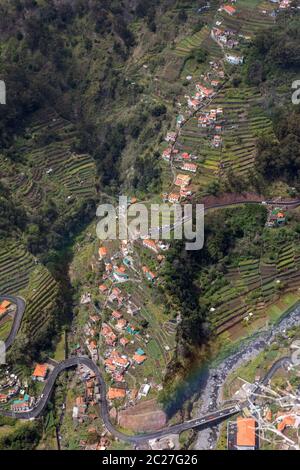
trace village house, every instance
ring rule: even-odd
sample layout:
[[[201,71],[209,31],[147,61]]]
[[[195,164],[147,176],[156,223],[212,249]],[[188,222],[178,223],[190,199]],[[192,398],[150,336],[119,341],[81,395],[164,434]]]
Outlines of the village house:
[[[233,65],[239,65],[243,64],[244,60],[244,57],[242,56],[227,54],[225,54],[225,60],[229,63]]]
[[[196,173],[197,169],[197,165],[192,163],[185,163],[181,168],[182,170],[192,172],[192,173]]]
[[[236,446],[237,450],[255,450],[256,446],[256,423],[255,419],[251,418],[246,418],[238,417],[237,420]]]
[[[19,399],[13,401],[12,405],[11,406],[11,410],[15,412],[20,412],[29,411],[30,409],[30,407],[33,402],[33,398],[29,398],[31,397],[29,395],[25,393],[26,394],[21,395]]]
[[[141,397],[145,397],[147,396],[149,392],[151,387],[150,384],[146,383],[144,384],[142,384],[139,390],[137,398],[140,399]]]
[[[126,369],[128,368],[130,364],[128,360],[127,356],[119,356],[118,353],[114,354],[114,356],[112,352],[112,360],[114,364],[118,367],[123,368],[121,369]]]
[[[158,254],[159,250],[155,241],[150,239],[144,239],[143,242],[143,246],[149,249],[157,254]]]
[[[178,115],[176,119],[176,123],[178,128],[182,126],[184,124],[185,120],[184,116],[181,114],[179,115]]]
[[[103,260],[107,255],[107,251],[106,247],[102,246],[103,247],[100,247],[98,251],[100,261],[101,260]]]
[[[19,412],[25,412],[30,410],[29,402],[21,400],[15,400],[11,406],[11,411],[18,413]]]
[[[128,280],[129,278],[128,273],[127,275],[125,266],[120,266],[122,267],[115,267],[113,272],[113,276],[116,281],[119,282],[124,282]]]
[[[126,396],[126,389],[122,388],[110,387],[108,391],[107,396],[108,400],[121,399],[125,398]]]
[[[133,360],[136,364],[141,365],[147,358],[147,356],[143,355],[134,354],[133,356]]]
[[[127,313],[131,315],[132,316],[133,316],[139,313],[140,309],[140,307],[139,307],[132,302],[133,301],[128,301],[127,306]]]
[[[99,291],[103,294],[107,292],[108,291],[108,287],[104,284],[100,284],[102,285],[99,285]]]
[[[281,0],[279,5],[279,9],[283,9],[281,10],[289,8],[291,4],[291,0]]]
[[[113,318],[118,320],[119,319],[123,317],[123,314],[119,311],[115,310],[112,312],[112,316]]]
[[[32,379],[35,381],[44,382],[47,376],[48,371],[48,367],[47,364],[37,364],[32,375]]]
[[[11,305],[11,302],[7,300],[5,300],[1,302],[0,307],[0,317],[4,317],[8,312]]]
[[[193,109],[195,110],[199,107],[201,102],[200,99],[188,97],[188,107]]]
[[[162,159],[168,162],[170,161],[172,154],[172,149],[170,148],[168,148],[164,150],[162,154]]]
[[[297,414],[288,414],[279,412],[276,417],[277,427],[277,429],[281,432],[282,432],[287,428],[288,428],[292,427],[297,429],[300,425],[300,416]]]
[[[108,324],[104,323],[102,325],[101,331],[101,335],[104,336],[105,340],[105,343],[109,346],[115,346],[117,340],[117,336],[114,333],[112,329]]]
[[[186,160],[191,160],[191,154],[187,153],[188,152],[183,152],[180,156],[182,160],[188,161]]]
[[[99,357],[98,356],[97,343],[93,340],[89,340],[91,341],[87,341],[87,347],[90,353],[92,358],[94,361],[98,361]]]
[[[114,287],[109,297],[109,301],[113,303],[113,302],[117,301],[118,305],[120,306],[123,304],[124,300],[124,296],[123,296],[121,291],[118,287]]]
[[[175,142],[177,135],[177,133],[175,132],[168,132],[165,140],[168,142]]]
[[[113,265],[110,263],[105,263],[105,268],[106,272],[108,275],[112,272],[113,268]]]
[[[222,5],[221,8],[222,11],[224,11],[231,16],[233,16],[236,12],[236,8],[230,5]]]
[[[185,188],[181,188],[180,191],[180,195],[182,198],[186,198],[191,196],[192,195],[192,191],[188,188],[187,187]]]
[[[128,322],[124,319],[119,319],[116,324],[115,328],[119,331],[121,331],[126,327],[127,323]]]
[[[202,98],[208,98],[213,96],[214,94],[214,90],[212,89],[210,89],[200,84],[196,84],[196,88],[198,92]]]
[[[212,80],[211,83],[211,85],[215,88],[219,87],[220,83],[220,81],[218,80]]]
[[[213,139],[213,146],[216,148],[220,147],[220,146],[222,142],[221,136],[219,135],[215,135]]]
[[[3,394],[0,394],[0,403],[7,403],[8,399],[7,395]]]
[[[149,281],[154,282],[154,281],[157,277],[157,275],[151,271],[145,266],[144,267],[143,265],[142,270],[146,277]]]
[[[184,187],[189,185],[191,181],[191,178],[187,175],[182,174],[178,174],[176,178],[175,185],[177,186]]]
[[[129,342],[129,340],[127,338],[123,337],[120,339],[120,343],[123,347],[127,347],[126,346]]]
[[[176,193],[170,193],[167,200],[171,203],[179,203],[180,201],[180,194]]]

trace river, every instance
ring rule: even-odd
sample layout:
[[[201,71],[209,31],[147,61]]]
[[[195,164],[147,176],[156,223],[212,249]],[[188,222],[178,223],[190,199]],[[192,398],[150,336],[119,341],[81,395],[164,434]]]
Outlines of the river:
[[[209,369],[205,381],[201,386],[201,403],[195,407],[197,416],[214,410],[220,406],[222,402],[222,389],[229,375],[244,364],[253,359],[269,345],[274,339],[277,334],[282,332],[295,326],[300,326],[300,302],[290,310],[276,323],[270,326],[267,330],[263,330],[242,342],[237,351],[231,354]],[[220,431],[220,425],[198,432],[194,447],[196,449],[211,449],[215,447]]]

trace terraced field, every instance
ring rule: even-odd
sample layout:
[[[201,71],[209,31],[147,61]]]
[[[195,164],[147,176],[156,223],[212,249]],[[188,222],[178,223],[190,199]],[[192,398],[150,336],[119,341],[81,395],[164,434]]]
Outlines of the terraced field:
[[[15,243],[12,243],[0,248],[0,290],[1,294],[16,294],[26,288],[29,282],[30,275],[35,267],[35,258],[27,252],[25,248]]]
[[[23,158],[22,172],[18,165],[18,172],[8,175],[8,182],[16,199],[24,201],[29,210],[35,210],[40,207],[48,196],[54,198],[60,205],[65,206],[76,200],[81,200],[93,197],[96,193],[96,172],[95,163],[92,157],[75,153],[72,149],[77,140],[77,136],[74,126],[69,122],[59,116],[52,109],[42,114],[38,112],[30,122],[25,135],[18,143],[18,152]]]
[[[2,295],[7,294],[23,296],[27,302],[27,306],[21,328],[21,330],[32,341],[38,338],[40,332],[45,330],[53,320],[54,307],[56,308],[56,300],[58,296],[58,287],[53,277],[45,267],[39,264],[35,258],[30,254],[19,243],[12,243],[0,248],[0,291]]]
[[[273,5],[269,2],[265,1],[247,0],[238,0],[235,5],[237,10],[235,14],[232,16],[223,11],[218,13],[216,19],[217,20],[222,22],[222,28],[232,30],[242,35],[252,37],[261,30],[271,27],[274,23],[274,17],[270,15],[274,9]]]
[[[262,311],[269,305],[279,298],[279,293],[294,291],[300,287],[300,251],[298,245],[291,243],[286,243],[277,253],[276,260],[254,259],[242,259],[237,267],[229,267],[226,276],[227,285],[213,293],[211,297],[213,301],[213,308],[210,314],[211,327],[220,334],[246,319],[247,323],[251,318],[257,319]]]
[[[261,97],[255,89],[247,87],[236,89],[226,85],[223,90],[214,98],[213,103],[206,109],[208,110],[219,107],[223,108],[223,115],[218,122],[222,127],[222,145],[218,148],[212,147],[212,140],[215,133],[213,129],[204,129],[198,127],[198,114],[189,120],[181,130],[176,147],[181,151],[192,153],[198,156],[200,164],[197,176],[193,178],[193,184],[205,193],[205,189],[212,181],[224,179],[229,169],[238,174],[246,174],[253,166],[255,158],[255,141],[262,134],[271,136],[275,139],[272,123],[264,114],[261,105]]]

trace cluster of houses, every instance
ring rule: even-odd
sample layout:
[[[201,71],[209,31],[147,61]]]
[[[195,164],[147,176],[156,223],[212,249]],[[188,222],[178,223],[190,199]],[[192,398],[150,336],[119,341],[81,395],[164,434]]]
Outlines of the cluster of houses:
[[[268,211],[268,215],[267,219],[266,226],[270,228],[277,227],[284,225],[286,222],[286,215],[282,208],[278,208],[278,207],[273,208],[271,207]]]
[[[24,387],[21,383],[20,379],[14,374],[10,374],[7,370],[6,375],[0,384],[0,404],[6,404],[10,406],[11,411],[16,413],[29,411],[36,403],[36,398],[29,395],[26,391],[28,384],[24,382]],[[33,381],[45,381],[47,376],[48,370],[48,365],[37,364],[33,372],[31,377]]]
[[[291,5],[291,0],[269,0],[274,4],[278,4],[278,6],[279,10],[283,10],[288,9]]]
[[[11,399],[17,395],[21,389],[21,385],[20,381],[17,376],[18,375],[13,374],[9,374],[8,370],[2,380],[1,379],[0,386],[0,404],[4,404],[8,403]]]
[[[112,255],[107,247],[103,245],[98,249],[99,261],[104,263],[105,271],[102,277],[102,282],[99,286],[99,292],[103,296],[106,314],[105,321],[102,321],[100,332],[99,328],[100,318],[97,310],[89,315],[89,319],[84,327],[85,343],[90,355],[95,362],[100,360],[103,364],[106,372],[111,377],[111,384],[107,392],[107,397],[109,401],[129,399],[129,403],[142,396],[138,389],[129,391],[126,381],[126,375],[129,370],[137,368],[147,360],[147,355],[142,348],[143,341],[148,342],[147,335],[145,339],[141,334],[135,318],[141,309],[133,300],[131,296],[119,285],[125,279],[129,279],[129,270],[134,274],[139,273],[134,265],[133,252],[133,247],[131,242],[124,240],[120,242],[119,251]],[[160,241],[146,238],[142,240],[142,246],[157,256],[156,257],[160,263],[164,258],[160,251],[167,250],[169,246]],[[157,282],[157,273],[144,264],[141,268],[141,276],[151,283]],[[84,418],[86,401],[79,406],[79,402],[74,405],[74,419],[79,420]],[[91,303],[91,296],[88,292],[81,297],[81,304]],[[104,351],[99,357],[99,345],[104,345]]]
[[[88,413],[88,409],[89,405],[93,406],[100,402],[101,398],[100,390],[99,386],[97,382],[95,373],[91,371],[88,367],[84,365],[80,365],[77,372],[80,378],[80,382],[84,384],[84,391],[80,395],[76,397],[72,413],[73,423],[82,423],[89,419],[96,419],[98,415],[92,415]]]
[[[185,151],[180,151],[176,146],[177,139],[180,134],[180,129],[187,119],[181,113],[177,118],[177,132],[168,132],[165,139],[170,145],[162,151],[162,159],[169,163],[174,163],[177,169],[186,172],[177,174],[175,179],[174,184],[179,190],[174,190],[167,194],[163,193],[162,197],[164,202],[177,203],[183,202],[187,200],[192,196],[193,192],[191,185],[192,180],[191,175],[196,174],[198,170],[198,166],[195,160],[198,160],[198,156]],[[199,111],[201,106],[207,104],[214,97],[224,81],[225,75],[224,69],[221,61],[211,61],[209,70],[205,74],[201,75],[201,82],[195,84],[195,94],[191,96],[186,95],[188,109],[188,113],[191,117],[195,111]],[[199,128],[205,128],[214,129],[215,133],[212,143],[213,146],[220,147],[222,143],[221,135],[222,131],[221,123],[217,122],[219,118],[223,113],[223,108],[217,108],[200,114],[198,118],[198,124]],[[191,76],[186,78],[192,79]]]

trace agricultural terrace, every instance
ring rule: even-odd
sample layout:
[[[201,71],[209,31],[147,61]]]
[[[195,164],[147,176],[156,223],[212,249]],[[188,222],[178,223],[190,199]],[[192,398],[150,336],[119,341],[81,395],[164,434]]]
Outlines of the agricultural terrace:
[[[47,196],[51,193],[57,203],[63,206],[71,204],[76,200],[86,199],[94,196],[96,191],[95,186],[95,178],[96,172],[94,160],[88,155],[80,155],[72,150],[78,139],[74,126],[69,122],[59,116],[52,109],[42,113],[38,111],[27,125],[26,132],[17,142],[17,150],[20,160],[18,164],[18,171],[14,171],[10,162],[10,171],[5,171],[8,163],[2,162],[1,167],[16,199],[26,203],[27,208],[33,211],[42,206]]]
[[[185,124],[181,130],[175,147],[181,152],[185,152],[196,155],[199,163],[197,174],[193,178],[193,186],[203,194],[212,181],[218,181],[222,182],[228,170],[232,170],[237,174],[245,174],[253,167],[255,156],[255,140],[262,134],[275,137],[271,121],[265,116],[261,104],[262,97],[255,89],[248,87],[243,87],[236,89],[226,85],[215,98],[208,108],[200,111],[203,112],[222,107],[223,113],[217,122],[222,128],[222,145],[216,149],[211,143],[215,132],[213,129],[199,127],[198,120],[200,113],[198,113]]]
[[[30,254],[26,250],[20,243],[10,243],[0,249],[0,292],[3,294],[20,295],[25,298],[27,305],[20,331],[33,341],[48,327],[53,320],[53,310],[56,306],[56,301],[58,293],[57,285],[54,279],[46,268],[39,264],[35,258]],[[2,333],[1,336],[7,336],[10,330],[5,323],[1,329]]]
[[[211,288],[205,295],[211,303],[210,320],[212,328],[219,335],[239,324],[246,326],[256,321],[261,322],[262,318],[266,318],[266,309],[280,298],[282,294],[290,292],[299,292],[300,284],[300,250],[298,241],[285,240],[267,235],[260,259],[250,258],[241,258],[233,264],[227,266],[227,272],[225,276],[225,283],[222,287],[217,289]],[[265,230],[270,233],[269,229]]]

